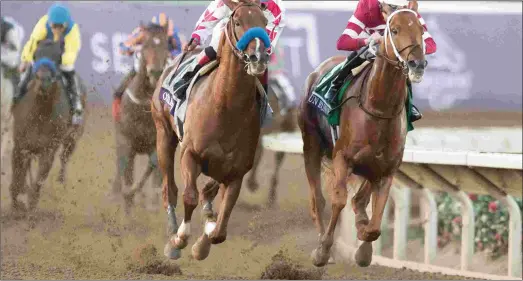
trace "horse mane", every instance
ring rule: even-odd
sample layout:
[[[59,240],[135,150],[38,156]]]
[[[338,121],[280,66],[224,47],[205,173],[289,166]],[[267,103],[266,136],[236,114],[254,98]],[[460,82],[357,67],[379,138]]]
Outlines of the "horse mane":
[[[146,31],[152,33],[166,33],[166,29],[163,27],[159,25],[154,24],[150,24],[144,27],[145,32]]]

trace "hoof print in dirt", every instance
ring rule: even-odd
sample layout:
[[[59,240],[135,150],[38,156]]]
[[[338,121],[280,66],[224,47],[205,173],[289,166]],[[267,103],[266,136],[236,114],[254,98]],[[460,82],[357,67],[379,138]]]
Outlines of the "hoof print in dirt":
[[[160,274],[168,276],[177,275],[181,275],[182,273],[180,267],[171,261],[165,260],[161,258],[158,254],[156,247],[150,244],[148,244],[139,247],[135,250],[131,259],[127,266],[127,270],[139,273],[150,274]]]
[[[265,280],[321,280],[325,269],[308,269],[298,264],[293,262],[280,250],[274,257],[273,255],[272,261],[265,269],[261,274],[260,279]]]

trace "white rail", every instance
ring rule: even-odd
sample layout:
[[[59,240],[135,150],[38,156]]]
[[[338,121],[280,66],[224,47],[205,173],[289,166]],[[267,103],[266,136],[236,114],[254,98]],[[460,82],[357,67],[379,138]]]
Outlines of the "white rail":
[[[522,174],[523,164],[521,150],[521,128],[519,129],[486,129],[482,131],[438,129],[417,129],[409,134],[401,168],[396,175],[390,198],[395,202],[395,218],[393,252],[393,259],[381,256],[381,238],[374,243],[373,263],[399,268],[404,267],[423,271],[465,276],[474,278],[503,280],[521,279],[522,274],[521,269],[522,255],[521,250],[522,224],[521,213],[514,199],[522,196]],[[509,222],[509,236],[508,271],[506,276],[479,273],[470,271],[471,260],[474,253],[474,213],[471,201],[464,191],[482,194],[491,194],[501,201],[508,209],[510,217]],[[432,265],[436,255],[437,247],[437,209],[432,190],[443,190],[448,192],[462,204],[461,270]],[[424,263],[406,261],[407,253],[406,249],[410,204],[410,188],[421,189],[426,200],[424,225],[425,231],[425,252]],[[347,207],[343,210],[336,234],[335,251],[337,260],[351,259],[359,242],[355,238],[354,215],[351,210],[349,198]],[[261,141],[265,149],[294,153],[302,153],[303,144],[300,133],[296,132],[265,135]],[[455,151],[456,148],[463,148],[467,143],[474,151]],[[425,146],[432,149],[421,148]]]

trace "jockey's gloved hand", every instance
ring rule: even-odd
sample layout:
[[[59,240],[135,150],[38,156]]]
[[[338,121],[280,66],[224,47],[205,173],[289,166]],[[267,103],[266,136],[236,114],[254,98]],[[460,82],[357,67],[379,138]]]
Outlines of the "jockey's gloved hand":
[[[195,38],[193,38],[190,43],[185,46],[184,45],[183,51],[186,52],[194,50],[199,44],[199,40]]]
[[[381,43],[382,37],[382,35],[377,32],[374,32],[369,38],[365,39],[365,44],[370,45],[372,42],[379,43],[377,44]]]

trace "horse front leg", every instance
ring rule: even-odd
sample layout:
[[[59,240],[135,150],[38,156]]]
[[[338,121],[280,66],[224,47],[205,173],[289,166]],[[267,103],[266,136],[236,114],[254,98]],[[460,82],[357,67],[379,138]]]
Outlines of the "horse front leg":
[[[64,184],[66,179],[66,177],[67,165],[76,147],[77,141],[76,133],[72,133],[68,136],[67,136],[63,142],[63,149],[60,155],[61,168],[60,169],[58,179],[59,183]]]
[[[356,221],[357,235],[359,240],[363,241],[356,252],[355,256],[355,260],[358,265],[364,267],[369,266],[372,260],[372,252],[373,254],[372,242],[378,239],[381,233],[381,224],[383,213],[388,197],[393,177],[390,176],[371,183],[366,180],[352,200],[354,211],[356,215]],[[365,209],[370,201],[370,195],[373,195],[372,214],[370,223]]]
[[[373,196],[375,197],[373,201],[372,217],[369,223],[364,227],[360,227],[358,230],[358,239],[362,241],[372,242],[378,239],[381,233],[381,225],[383,213],[388,199],[391,185],[392,183],[393,175],[382,178],[377,181],[372,183],[372,188],[374,192]]]
[[[226,185],[221,204],[219,213],[218,215],[216,228],[214,230],[208,229],[213,232],[209,235],[212,244],[220,244],[226,240],[227,232],[227,227],[230,216],[233,209],[239,196],[241,188],[243,177],[240,178],[235,180],[230,183],[231,184]]]
[[[198,192],[196,184],[197,179],[201,172],[201,165],[196,160],[196,159],[190,150],[186,148],[182,153],[181,158],[181,171],[184,184],[183,203],[184,201],[184,218],[176,235],[171,240],[176,248],[183,249],[187,246],[191,233],[191,220],[194,210],[198,204]]]
[[[12,209],[16,212],[20,211],[25,212],[26,210],[24,203],[18,200],[18,195],[24,192],[26,182],[26,178],[27,172],[29,168],[30,162],[30,158],[24,155],[20,147],[15,144],[11,155],[11,170],[12,177],[10,187],[9,187],[11,195],[12,203]]]
[[[30,187],[30,191],[28,195],[28,203],[30,211],[35,209],[38,202],[40,198],[40,192],[43,185],[48,176],[53,164],[54,156],[56,152],[57,148],[48,149],[43,152],[39,158],[39,168],[36,183],[35,181],[34,186]]]
[[[253,165],[251,169],[250,174],[247,181],[247,187],[251,192],[255,192],[259,189],[259,185],[256,178],[258,169],[263,153],[263,148],[261,144],[261,140],[259,140],[257,149],[255,155]]]
[[[157,150],[159,167],[162,175],[162,192],[163,206],[167,212],[167,234],[169,239],[164,248],[164,255],[171,259],[179,259],[181,255],[180,249],[175,248],[171,242],[171,238],[176,235],[178,228],[175,211],[176,210],[177,202],[178,189],[175,183],[174,172],[174,160],[175,152],[178,142],[170,128],[168,121],[164,120],[161,112],[157,112],[152,105],[153,117],[155,123],[157,134],[156,146]]]
[[[355,222],[356,230],[360,233],[368,225],[369,221],[366,209],[370,201],[371,196],[373,191],[373,186],[369,181],[365,179],[362,183],[356,194],[353,197],[351,201],[352,206],[355,217]]]
[[[268,199],[268,205],[271,209],[273,207],[277,200],[277,194],[276,194],[278,183],[278,176],[285,156],[285,152],[276,152],[275,155],[275,165],[271,183],[271,186],[269,190]]]
[[[320,245],[313,252],[312,256],[314,265],[318,267],[326,266],[330,257],[330,251],[334,241],[334,233],[338,220],[340,214],[346,204],[348,191],[347,188],[348,177],[352,174],[352,168],[343,153],[339,152],[333,160],[334,180],[330,193],[332,205],[332,213],[326,232],[320,239]]]
[[[212,204],[220,189],[221,184],[214,180],[210,180],[204,187],[201,192],[201,200],[200,200],[203,205],[202,214],[204,218],[204,231],[197,241],[195,243],[192,248],[192,253],[193,257],[197,260],[203,260],[208,257],[212,243],[209,237],[211,233],[216,227],[216,220],[217,222],[216,214],[213,210]]]

